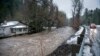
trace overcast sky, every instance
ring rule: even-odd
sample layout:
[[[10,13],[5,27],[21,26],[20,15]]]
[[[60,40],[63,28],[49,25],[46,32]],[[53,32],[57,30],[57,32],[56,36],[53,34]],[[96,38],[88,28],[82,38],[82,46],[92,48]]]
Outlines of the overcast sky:
[[[71,9],[72,11],[72,4],[71,0],[53,0],[53,1],[58,7],[60,11],[64,11],[66,14],[69,19],[72,15],[71,12],[72,14]],[[84,6],[83,13],[85,8],[91,9],[100,8],[100,0],[84,0]]]

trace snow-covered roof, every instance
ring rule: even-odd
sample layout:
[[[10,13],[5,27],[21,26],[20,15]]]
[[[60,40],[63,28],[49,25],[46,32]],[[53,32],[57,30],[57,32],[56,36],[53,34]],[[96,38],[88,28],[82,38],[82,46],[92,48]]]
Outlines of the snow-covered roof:
[[[7,26],[10,26],[15,25],[19,23],[18,21],[8,21],[10,22],[6,22],[0,26],[5,26],[3,27]]]
[[[26,28],[28,26],[22,25],[18,25],[13,27],[11,28]]]
[[[22,24],[18,21],[7,21],[9,22],[5,22],[0,26],[3,27],[7,27],[5,26],[9,27],[7,26],[13,26],[10,28],[27,28],[27,26],[23,24]]]

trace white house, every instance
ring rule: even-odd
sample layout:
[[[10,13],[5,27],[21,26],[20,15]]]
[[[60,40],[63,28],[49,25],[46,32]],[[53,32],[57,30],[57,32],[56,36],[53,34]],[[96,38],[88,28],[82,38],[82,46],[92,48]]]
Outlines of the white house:
[[[1,24],[0,29],[0,37],[3,37],[16,35],[28,33],[28,26],[24,24],[19,22],[20,21],[7,21],[9,22],[5,22]]]

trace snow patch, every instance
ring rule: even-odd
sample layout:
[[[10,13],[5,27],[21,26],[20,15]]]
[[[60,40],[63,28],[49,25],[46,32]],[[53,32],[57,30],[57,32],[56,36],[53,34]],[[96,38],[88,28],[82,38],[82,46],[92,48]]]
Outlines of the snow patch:
[[[90,51],[91,47],[87,45],[85,46],[84,47],[83,52],[83,56],[93,56],[93,55]]]
[[[81,28],[74,34],[76,35],[70,38],[72,39],[67,40],[67,44],[77,44],[77,38],[81,36],[80,35],[84,29],[83,27],[79,27]]]
[[[77,37],[72,38],[69,40],[67,40],[67,44],[77,44],[77,38],[79,37],[75,36]]]
[[[74,34],[76,35],[80,35],[82,32],[84,28],[83,27],[79,27],[81,28]]]
[[[100,25],[95,25],[98,27],[100,27]]]
[[[89,38],[87,38],[83,41],[86,43],[90,43],[90,42]]]

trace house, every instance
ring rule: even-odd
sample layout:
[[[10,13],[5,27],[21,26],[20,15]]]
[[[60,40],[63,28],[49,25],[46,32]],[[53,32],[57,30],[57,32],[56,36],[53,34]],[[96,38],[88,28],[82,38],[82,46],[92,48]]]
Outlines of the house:
[[[0,29],[0,37],[4,37],[16,35],[28,33],[28,26],[24,24],[19,22],[20,21],[5,21],[5,22],[1,24]]]

